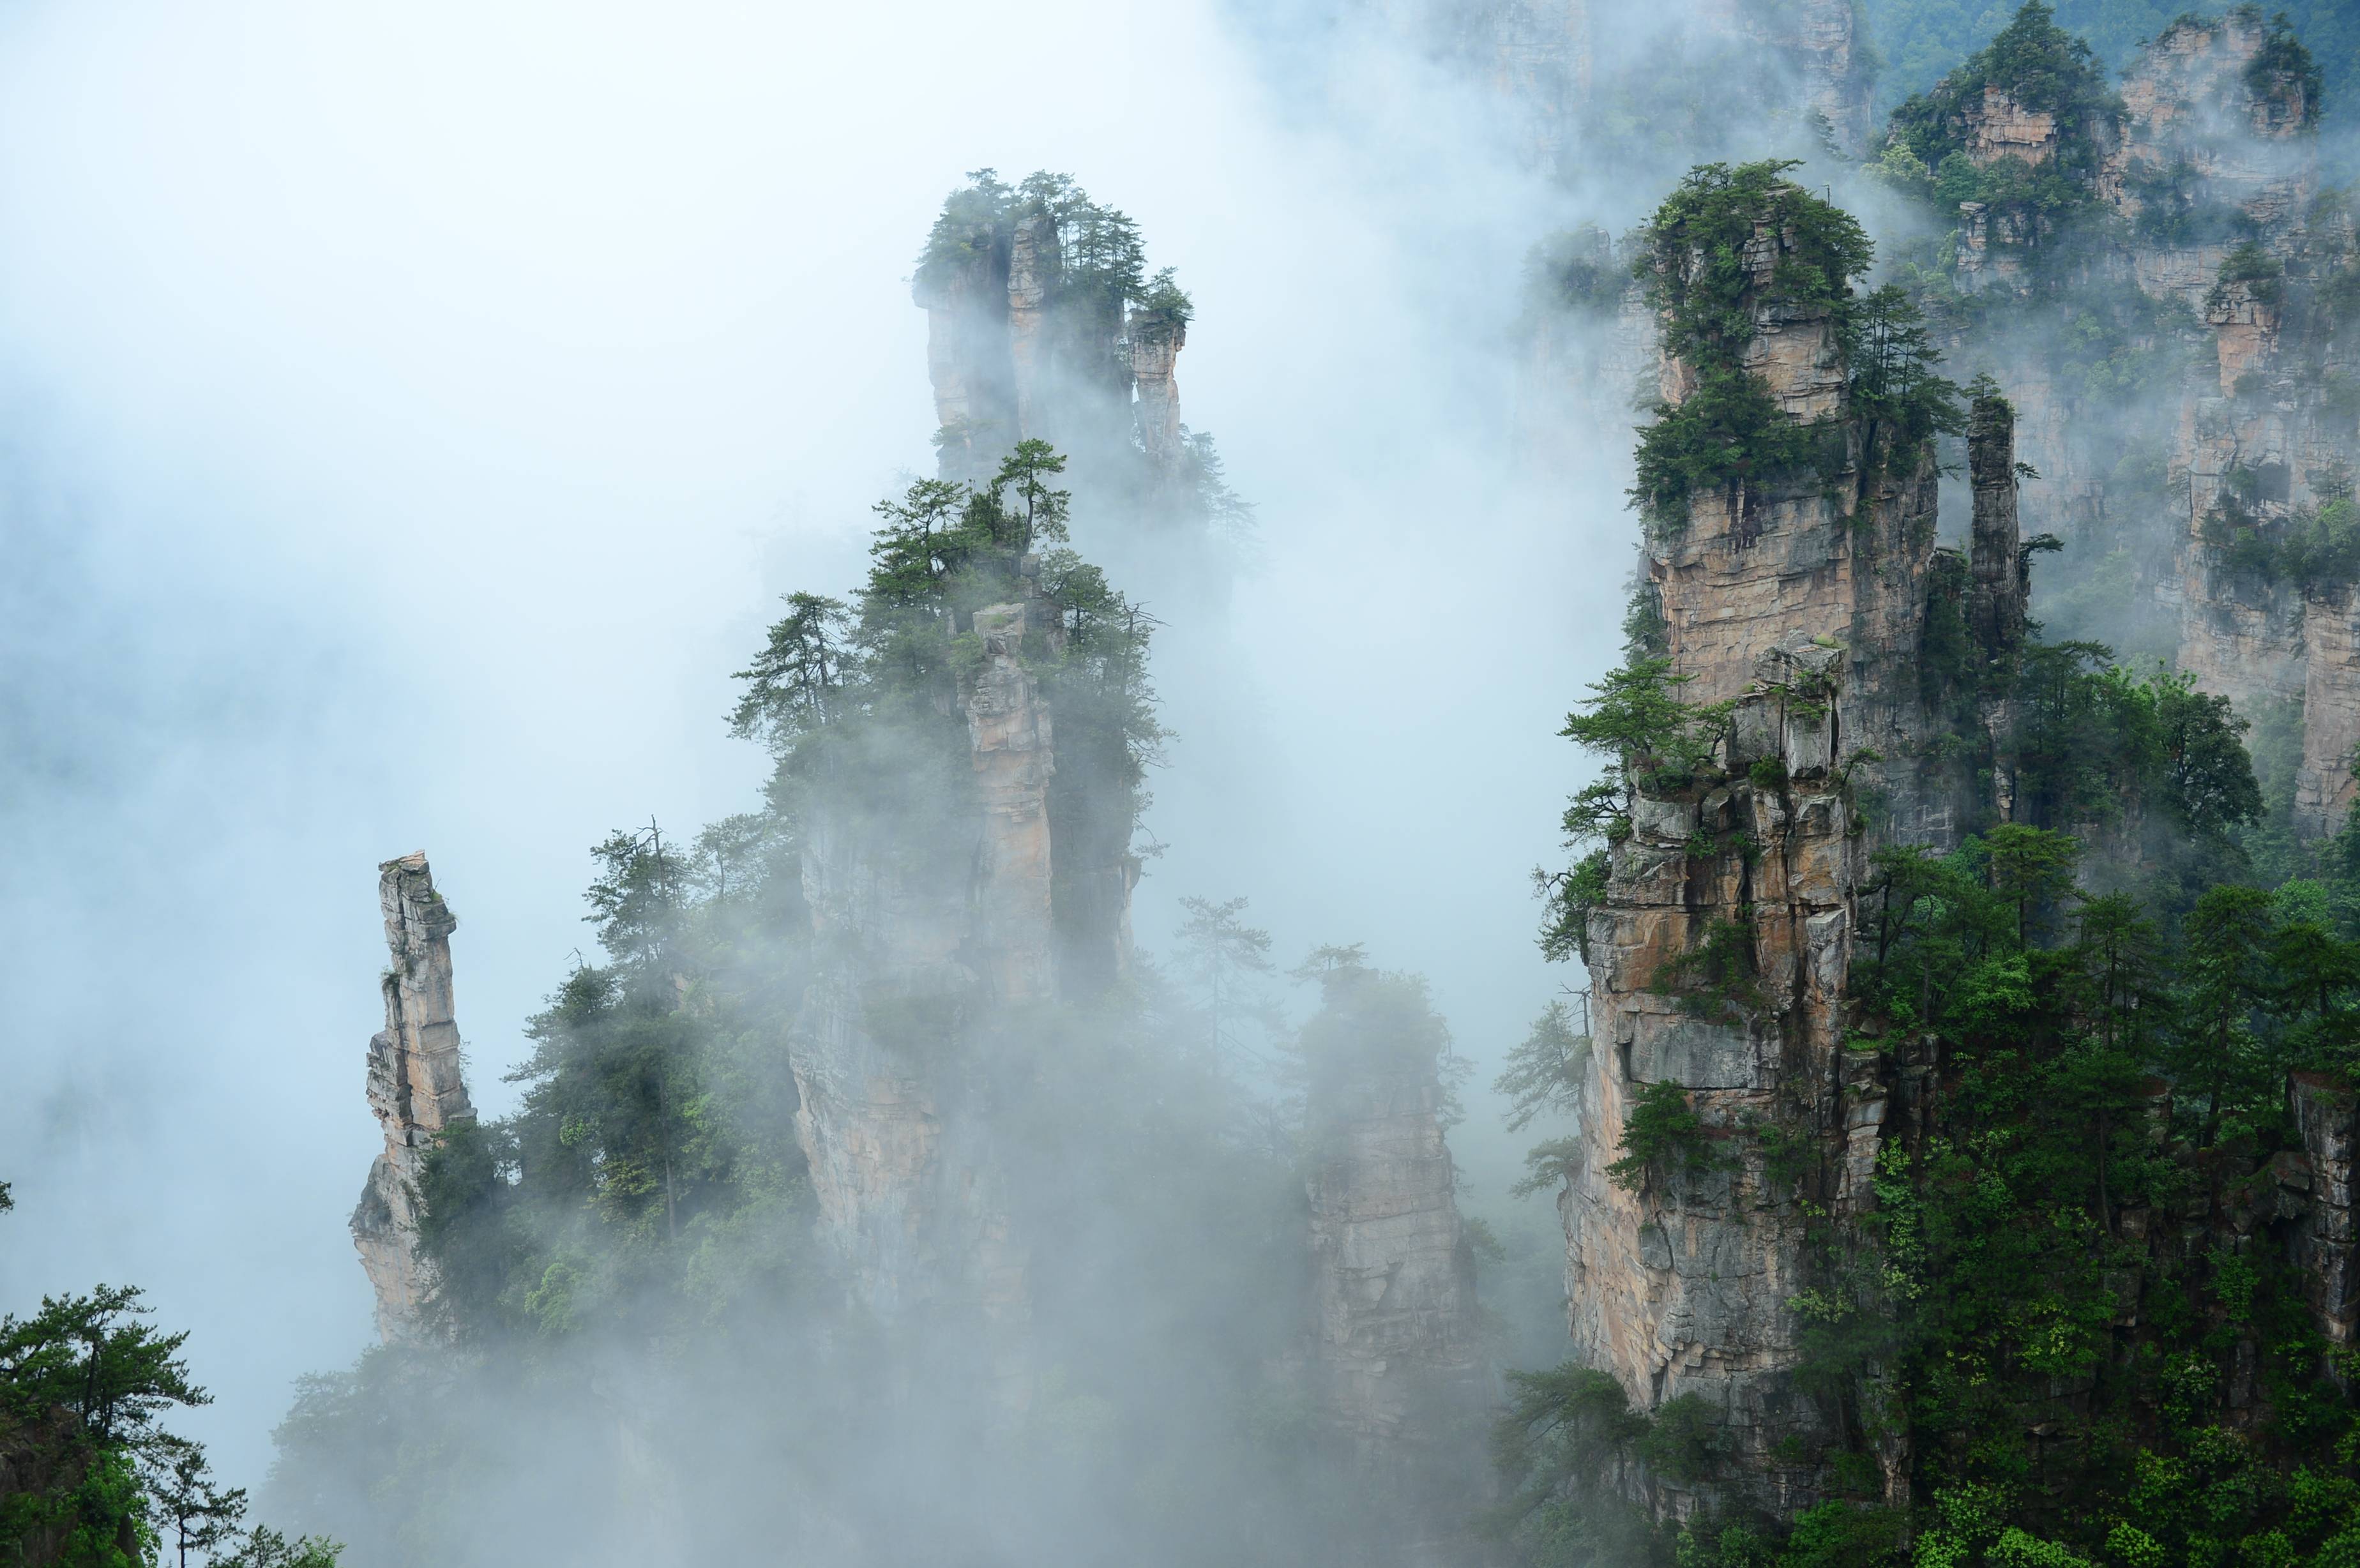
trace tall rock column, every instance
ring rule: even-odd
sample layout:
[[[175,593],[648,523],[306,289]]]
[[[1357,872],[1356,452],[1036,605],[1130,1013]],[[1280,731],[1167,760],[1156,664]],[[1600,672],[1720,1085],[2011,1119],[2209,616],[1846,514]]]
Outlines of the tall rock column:
[[[2316,1321],[2324,1335],[2337,1346],[2350,1346],[2360,1329],[2360,1231],[2355,1230],[2354,1206],[2355,1166],[2360,1164],[2360,1119],[2355,1119],[2355,1097],[2349,1084],[2327,1073],[2298,1072],[2289,1077],[2289,1110],[2302,1149],[2310,1195],[2290,1241],[2291,1260],[2301,1278]]]
[[[1355,1439],[1380,1443],[1408,1436],[1428,1406],[1463,1395],[1480,1373],[1472,1249],[1456,1204],[1454,1167],[1439,1119],[1441,1089],[1430,1072],[1421,1074],[1371,1074],[1336,1086],[1309,1107],[1317,1149],[1306,1180],[1315,1279],[1317,1356],[1326,1385],[1323,1404]]]
[[[1819,1453],[1841,1436],[1830,1412],[1794,1386],[1804,1327],[1790,1303],[1810,1282],[1812,1207],[1841,1214],[1865,1204],[1885,1103],[1845,1051],[1842,1005],[1863,851],[1831,750],[1842,718],[1842,654],[1799,627],[1763,657],[1732,720],[1728,785],[1636,801],[1632,833],[1614,847],[1608,898],[1590,918],[1589,950],[1595,1040],[1576,1120],[1580,1156],[1558,1201],[1567,1240],[1567,1287],[1573,1354],[1613,1375],[1642,1410],[1689,1394],[1701,1398],[1725,1432],[1735,1489],[1754,1506],[1795,1508],[1816,1494]],[[1632,1180],[1614,1171],[1636,1101],[1664,1084],[1676,1085],[1710,1158],[1668,1160]],[[1765,1152],[1771,1132],[1815,1154],[1806,1175],[1774,1169]],[[1746,977],[1717,996],[1687,978],[1718,969]]]
[[[981,796],[982,834],[977,863],[978,924],[993,992],[1000,1001],[1022,1005],[1047,997],[1053,989],[1052,845],[1047,803],[1049,780],[1055,769],[1051,714],[1021,657],[1033,607],[1018,603],[977,610],[972,624],[984,653],[984,668],[972,682],[965,702],[975,775]],[[1043,645],[1051,641],[1052,629],[1032,632]]]
[[[1135,310],[1130,314],[1128,329],[1132,372],[1137,390],[1137,420],[1141,441],[1153,469],[1160,475],[1171,474],[1177,465],[1181,449],[1181,417],[1175,371],[1178,354],[1185,344],[1185,323],[1153,313]]]
[[[1009,332],[1011,241],[994,223],[975,223],[939,262],[922,267],[913,286],[913,299],[928,316],[927,367],[935,403],[939,472],[945,480],[974,480],[989,472],[1008,445],[1016,421],[1015,374]]]
[[[431,1267],[417,1250],[417,1184],[429,1151],[444,1130],[475,1118],[464,1083],[454,1009],[449,939],[458,921],[435,888],[426,856],[421,851],[380,865],[380,900],[390,961],[382,981],[387,1027],[368,1042],[368,1101],[384,1131],[385,1148],[374,1162],[350,1227],[376,1295],[376,1323],[388,1342],[418,1334],[432,1285]]]
[[[2028,586],[2021,546],[2012,408],[1995,393],[1974,398],[1967,437],[1972,502],[1968,618],[1970,629],[1989,656],[1999,658],[2020,643],[2026,624]]]
[[[1350,961],[1323,975],[1324,1007],[1304,1032],[1310,1161],[1306,1172],[1312,1291],[1311,1358],[1315,1408],[1354,1456],[1372,1498],[1382,1499],[1396,1552],[1377,1562],[1440,1566],[1470,1560],[1465,1534],[1470,1500],[1484,1494],[1478,1441],[1495,1394],[1483,1353],[1471,1241],[1455,1203],[1455,1170],[1445,1135],[1446,1094],[1437,1069],[1448,1033],[1427,1006],[1421,982],[1369,970]]]
[[[1817,425],[1828,460],[1782,472],[1733,463],[1742,479],[1691,494],[1683,517],[1651,517],[1644,561],[1683,702],[1732,704],[1714,764],[1680,782],[1659,779],[1635,792],[1586,932],[1594,1037],[1575,1112],[1577,1149],[1560,1200],[1574,1356],[1613,1375],[1636,1410],[1693,1396],[1718,1427],[1730,1466],[1709,1499],[1668,1476],[1654,1477],[1655,1503],[1683,1515],[1707,1501],[1790,1513],[1819,1496],[1844,1433],[1841,1410],[1797,1385],[1805,1326],[1792,1305],[1822,1267],[1812,1229],[1874,1205],[1871,1178],[1891,1098],[1876,1054],[1849,1050],[1845,990],[1870,835],[1853,774],[1874,779],[1885,804],[1872,831],[1890,842],[1947,842],[1961,825],[1955,789],[1925,744],[1932,732],[1916,665],[1934,583],[1936,475],[1930,442],[1900,451],[1853,410],[1832,311],[1780,291],[1795,226],[1758,217],[1744,256],[1753,336],[1737,359],[1791,419]],[[1994,408],[1984,409],[1983,550],[1993,558],[1992,614],[2018,618],[2011,458]],[[1644,1102],[1650,1122],[1689,1122],[1677,1156],[1629,1139]],[[1662,381],[1676,408],[1701,376],[1667,354]],[[1695,266],[1701,246],[1658,238],[1659,267]],[[1904,1487],[1902,1454],[1883,1454],[1888,1489]]]
[[[1042,437],[1041,382],[1043,367],[1043,333],[1050,285],[1063,267],[1056,223],[1051,214],[1042,211],[1019,216],[1011,230],[1008,279],[1008,330],[1016,440]]]
[[[1056,765],[1050,710],[1022,655],[1053,656],[1060,644],[1054,608],[1031,597],[975,611],[972,626],[983,657],[956,692],[972,795],[923,806],[923,822],[857,799],[814,798],[803,868],[804,891],[823,948],[835,953],[808,991],[789,1054],[800,1097],[795,1118],[825,1234],[845,1262],[855,1296],[885,1319],[929,1305],[975,1309],[997,1323],[1019,1322],[1030,1311],[1027,1255],[1009,1225],[1000,1159],[968,1095],[968,1078],[1004,1009],[1048,1001],[1058,990],[1052,894],[1055,855],[1046,800]]]

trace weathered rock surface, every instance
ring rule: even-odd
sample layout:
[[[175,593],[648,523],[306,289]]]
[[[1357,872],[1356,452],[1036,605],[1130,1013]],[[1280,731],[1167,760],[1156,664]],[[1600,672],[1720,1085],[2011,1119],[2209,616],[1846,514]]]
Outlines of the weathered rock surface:
[[[1970,561],[1971,584],[1968,626],[1981,646],[1996,653],[2016,648],[2024,637],[2028,599],[2028,576],[2022,549],[2012,408],[2002,399],[1977,398],[1971,413],[1967,442],[1972,497]]]
[[[1882,1118],[1883,1096],[1846,1093],[1841,1004],[1863,852],[1852,808],[1827,766],[1827,733],[1840,723],[1844,655],[1793,634],[1763,657],[1732,732],[1731,768],[1741,776],[1755,760],[1783,760],[1792,772],[1789,788],[1740,781],[1708,793],[1686,813],[1657,813],[1615,848],[1610,895],[1590,925],[1594,1048],[1575,1124],[1581,1157],[1558,1201],[1566,1234],[1569,1323],[1575,1356],[1613,1373],[1639,1409],[1692,1394],[1704,1397],[1724,1425],[1749,1500],[1787,1510],[1808,1502],[1819,1481],[1808,1458],[1836,1436],[1827,1411],[1792,1388],[1802,1328],[1789,1302],[1808,1283],[1803,1188],[1772,1179],[1757,1129],[1776,1126],[1822,1152],[1839,1209],[1859,1209]],[[1655,1171],[1634,1192],[1610,1179],[1633,1100],[1649,1083],[1679,1083],[1720,1159],[1709,1171]],[[1730,1003],[1658,992],[1680,958],[1734,923],[1750,947],[1760,995]],[[1751,853],[1722,850],[1742,833]]]
[[[389,1341],[417,1335],[432,1283],[431,1267],[417,1250],[417,1185],[428,1154],[443,1131],[475,1118],[464,1079],[460,1038],[455,1019],[449,939],[458,921],[434,887],[427,858],[421,851],[380,866],[380,900],[390,961],[382,981],[387,1027],[368,1042],[368,1102],[384,1131],[385,1148],[375,1161],[350,1226],[375,1293],[377,1323],[381,1337]]]
[[[1134,440],[1145,450],[1154,473],[1169,474],[1181,451],[1181,414],[1174,369],[1185,340],[1185,324],[1165,329],[1159,316],[1124,308],[1099,288],[1074,289],[1066,248],[1054,213],[1018,199],[998,223],[976,222],[957,251],[957,263],[922,270],[912,298],[928,314],[928,370],[935,404],[940,475],[970,482],[987,476],[1017,441],[1048,440],[1085,468],[1129,456]]]
[[[1379,1443],[1417,1439],[1419,1421],[1480,1409],[1484,1401],[1473,1253],[1455,1201],[1455,1170],[1439,1117],[1442,1087],[1430,1073],[1367,1076],[1328,1090],[1307,1107],[1317,1148],[1307,1179],[1316,1323],[1315,1344],[1325,1409],[1356,1441]]]
[[[2360,1123],[2355,1123],[2355,1107],[2360,1102],[2349,1085],[2324,1073],[2296,1073],[2289,1083],[2289,1110],[2304,1154],[2299,1186],[2299,1208],[2289,1250],[2322,1332],[2336,1346],[2349,1346],[2360,1324],[2360,1257],[2355,1257],[2354,1192],[2356,1160],[2360,1160]]]
[[[973,792],[936,843],[925,825],[868,813],[861,801],[817,799],[810,817],[803,880],[818,944],[831,957],[808,992],[789,1051],[801,1103],[795,1115],[825,1235],[845,1262],[856,1296],[888,1319],[928,1304],[978,1308],[989,1318],[1020,1321],[1029,1306],[1024,1251],[1011,1234],[998,1159],[971,1104],[978,1025],[1050,998],[1056,989],[1052,893],[1054,850],[1046,800],[1055,764],[1052,718],[1023,654],[1054,650],[1056,620],[1046,604],[1033,600],[977,610],[973,620],[983,659],[958,694],[968,744]]]

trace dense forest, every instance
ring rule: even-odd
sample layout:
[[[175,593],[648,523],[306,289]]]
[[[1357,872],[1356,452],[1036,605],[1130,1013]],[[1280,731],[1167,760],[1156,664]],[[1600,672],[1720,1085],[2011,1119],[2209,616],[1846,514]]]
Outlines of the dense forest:
[[[2015,8],[1987,0],[1863,0],[1863,12],[1879,57],[1878,92],[1887,108],[1931,90],[1956,64],[2005,27]],[[2318,61],[2327,86],[2329,125],[2346,125],[2351,85],[2360,70],[2360,19],[2333,0],[2299,0],[2292,4],[2266,7],[2272,16],[2283,16]],[[2138,46],[2157,37],[2191,9],[2149,0],[2061,0],[2055,11],[2058,25],[2088,42],[2096,59],[2119,71]]]

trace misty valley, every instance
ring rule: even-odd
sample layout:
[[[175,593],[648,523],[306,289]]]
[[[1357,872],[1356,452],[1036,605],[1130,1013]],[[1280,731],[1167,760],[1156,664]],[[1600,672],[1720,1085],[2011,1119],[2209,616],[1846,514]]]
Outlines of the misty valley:
[[[530,77],[486,76],[530,177],[468,222],[526,266],[518,362],[397,395],[401,348],[292,324],[239,373],[287,383],[257,447],[165,463],[185,558],[109,519],[131,494],[49,476],[116,451],[45,409],[110,401],[53,368],[3,386],[25,449],[0,478],[16,566],[0,805],[19,826],[0,1154],[0,1566],[87,1568],[703,1563],[1578,1568],[2360,1568],[2360,7],[1848,0],[1427,0],[1129,12],[1101,38],[1045,1],[1016,38],[945,8],[878,14],[912,64],[977,84],[909,114],[923,150],[851,149],[852,201],[788,168],[760,197],[617,150],[576,193]],[[761,104],[790,42],[705,14],[518,20],[517,48],[602,49],[582,124],[641,114],[641,72],[704,98]],[[715,205],[784,209],[794,278],[730,280],[696,230],[683,276],[755,304],[701,326],[639,251],[570,303],[574,223],[623,239],[683,180]],[[260,3],[235,49],[283,38],[402,80],[393,139],[351,165],[399,169],[473,91],[438,42],[415,60]],[[689,462],[754,363],[803,388],[792,459],[730,499]],[[1159,117],[1104,141],[1164,80],[1205,104],[1207,178],[1175,172]],[[815,16],[793,21],[845,114],[892,70]],[[127,60],[137,22],[66,49],[57,20],[0,34],[0,60]],[[0,356],[104,357],[104,334],[22,325],[8,308]],[[515,516],[405,522],[432,495],[500,485],[526,474]],[[690,376],[585,370],[637,354],[727,372],[716,401],[661,413]],[[580,428],[531,438],[510,387],[540,386]],[[506,342],[493,309],[428,302],[451,331]],[[168,410],[218,401],[156,358]],[[999,125],[1007,59],[1045,67]],[[161,119],[127,135],[134,161],[167,158]],[[289,505],[284,538],[231,517]]]

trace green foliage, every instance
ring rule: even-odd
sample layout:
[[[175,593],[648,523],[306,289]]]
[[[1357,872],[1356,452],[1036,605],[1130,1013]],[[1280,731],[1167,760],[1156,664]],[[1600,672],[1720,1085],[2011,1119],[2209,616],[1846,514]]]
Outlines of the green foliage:
[[[1190,297],[1177,286],[1174,269],[1167,267],[1157,272],[1142,290],[1130,318],[1130,331],[1136,340],[1150,343],[1169,343],[1185,335],[1185,327],[1193,316],[1194,309]]]
[[[1510,1103],[1505,1123],[1510,1132],[1520,1132],[1540,1116],[1571,1112],[1579,1093],[1581,1073],[1593,1046],[1563,1000],[1552,1000],[1535,1021],[1525,1040],[1511,1051],[1491,1088]]]
[[[1272,939],[1267,930],[1248,925],[1242,917],[1249,901],[1241,897],[1218,903],[1188,896],[1179,901],[1187,917],[1176,933],[1182,965],[1206,1012],[1207,1046],[1216,1054],[1240,1052],[1247,1047],[1243,1026],[1254,1023],[1265,1035],[1275,1031],[1275,1007],[1262,985],[1275,970],[1270,955]]]
[[[1617,257],[1612,239],[1606,230],[1594,224],[1552,234],[1536,243],[1524,262],[1525,294],[1533,308],[1594,317],[1612,315],[1618,310],[1633,278],[1630,265]]]
[[[741,738],[759,738],[780,751],[791,749],[796,739],[827,723],[835,695],[845,681],[848,651],[845,645],[848,624],[844,602],[807,592],[787,595],[790,614],[770,627],[767,645],[750,667],[734,673],[748,685],[730,718],[731,733]]]
[[[1508,1490],[1487,1521],[1492,1533],[1509,1543],[1521,1563],[1567,1565],[1597,1561],[1641,1564],[1662,1555],[1662,1541],[1644,1510],[1618,1495],[1612,1479],[1650,1431],[1649,1419],[1631,1410],[1626,1394],[1611,1375],[1569,1362],[1547,1371],[1508,1373],[1509,1406],[1492,1429],[1493,1462]]]
[[[2325,94],[2324,71],[2315,57],[2302,42],[2288,12],[2278,11],[2267,24],[2264,42],[2247,66],[2244,76],[2249,91],[2258,101],[2281,103],[2299,95],[2302,109],[2296,122],[2306,126],[2315,125],[2320,119]],[[2259,7],[2249,4],[2245,8],[2252,20],[2259,20]]]
[[[1939,356],[1919,305],[1897,284],[1856,296],[1853,286],[1874,260],[1874,247],[1854,218],[1786,179],[1794,161],[1773,160],[1735,166],[1713,164],[1693,169],[1653,217],[1640,271],[1649,302],[1662,320],[1662,345],[1687,366],[1691,381],[1679,401],[1660,401],[1641,433],[1631,497],[1652,527],[1682,528],[1695,496],[1720,492],[1742,517],[1764,489],[1810,471],[1828,483],[1848,459],[1830,420],[1805,422],[1788,415],[1743,358],[1765,305],[1819,311],[1829,316],[1846,366],[1851,413],[1864,422],[1863,487],[1891,466],[1910,467],[1933,436],[1962,428],[1956,387],[1935,372]],[[1766,278],[1756,270],[1762,239],[1771,243],[1776,258]]]
[[[1443,1121],[1453,1122],[1460,1116],[1453,1086],[1466,1076],[1469,1065],[1454,1053],[1448,1026],[1433,1007],[1429,983],[1419,975],[1377,970],[1368,965],[1360,945],[1318,948],[1294,973],[1295,979],[1317,984],[1322,1006],[1295,1034],[1287,1050],[1290,1066],[1305,1086],[1313,1112],[1332,1112],[1371,1084],[1434,1085]]]
[[[1678,692],[1690,678],[1675,672],[1667,658],[1633,658],[1591,685],[1579,711],[1568,715],[1561,734],[1601,759],[1601,779],[1576,798],[1562,824],[1571,844],[1621,837],[1617,822],[1627,822],[1631,801],[1638,793],[1672,794],[1691,787],[1710,770],[1733,704],[1690,704]]]
[[[1854,415],[1866,422],[1865,439],[1874,462],[1905,470],[1914,464],[1917,455],[1937,434],[1959,434],[1965,429],[1959,387],[1934,370],[1941,358],[1920,306],[1900,284],[1885,284],[1852,302],[1838,315],[1839,342],[1848,368],[1848,397]]]
[[[2027,644],[2019,653],[2012,724],[1998,745],[1999,761],[2014,775],[2014,817],[2029,825],[2096,833],[2137,845],[2157,884],[2180,889],[2163,896],[2177,908],[2207,880],[2245,874],[2246,861],[2239,833],[2261,816],[2262,796],[2242,741],[2249,724],[2224,698],[2197,691],[2191,677],[2160,670],[2142,680],[2102,662],[2107,650],[2094,643]]]
[[[1653,1472],[1680,1483],[1692,1484],[1708,1478],[1727,1451],[1727,1435],[1713,1406],[1701,1396],[1691,1393],[1675,1397],[1658,1406],[1646,1431],[1636,1440],[1635,1451]]]
[[[1636,1192],[1655,1181],[1702,1174],[1714,1166],[1711,1144],[1684,1087],[1674,1080],[1660,1080],[1642,1086],[1629,1103],[1616,1160],[1605,1167],[1609,1179],[1619,1187]]]
[[[202,1445],[168,1431],[161,1421],[173,1410],[210,1403],[210,1396],[191,1380],[181,1352],[189,1334],[158,1333],[137,1289],[101,1286],[87,1294],[46,1297],[32,1316],[0,1315],[0,1561],[55,1563],[60,1568],[149,1568],[164,1563],[254,1568],[277,1561],[288,1568],[334,1568],[338,1547],[305,1537],[300,1559],[257,1557],[257,1542],[287,1544],[265,1526],[244,1531],[245,1489],[218,1486]],[[9,1206],[5,1184],[0,1184],[0,1213]]]
[[[1524,1157],[1525,1172],[1510,1188],[1511,1196],[1520,1199],[1557,1190],[1574,1176],[1584,1152],[1580,1140],[1570,1137],[1546,1140],[1528,1150]]]
[[[2245,240],[2226,253],[2218,269],[2216,282],[2207,297],[2207,310],[2222,308],[2231,285],[2244,284],[2254,299],[2275,309],[2285,301],[2285,267],[2283,262],[2253,240]]]
[[[1700,942],[1667,960],[1648,981],[1648,989],[1655,995],[1677,998],[1684,1010],[1714,1024],[1739,1025],[1770,1011],[1774,1004],[1758,984],[1754,963],[1754,932],[1745,921],[1717,917],[1707,921]]]
[[[2042,0],[2027,0],[1989,44],[1894,111],[1891,137],[1933,175],[1925,193],[1946,216],[1965,201],[1978,201],[2036,237],[2090,209],[2094,203],[2094,180],[2108,136],[2122,113],[2088,44],[2057,24],[2053,8]],[[2021,109],[2056,115],[2060,137],[2053,154],[2038,165],[2006,157],[1979,167],[1967,156],[1971,111],[1980,111],[1987,87],[2005,91]]]
[[[151,1314],[137,1289],[101,1286],[89,1293],[44,1298],[39,1311],[29,1318],[0,1315],[0,1412],[19,1422],[33,1421],[58,1408],[73,1412],[93,1442],[102,1448],[139,1446],[158,1435],[158,1418],[173,1408],[210,1403],[210,1397],[190,1380],[180,1351],[188,1334],[159,1334],[147,1320]]]
[[[1592,687],[1579,712],[1568,715],[1562,734],[1601,759],[1600,776],[1572,799],[1561,821],[1567,849],[1582,852],[1570,868],[1561,871],[1536,870],[1533,881],[1546,908],[1539,942],[1546,956],[1557,962],[1578,954],[1588,960],[1588,916],[1605,896],[1612,858],[1596,842],[1617,843],[1629,833],[1629,813],[1638,793],[1674,794],[1692,787],[1712,770],[1716,750],[1733,708],[1732,703],[1693,704],[1677,694],[1688,678],[1674,673],[1668,658],[1635,653]]]
[[[1676,529],[1684,525],[1693,497],[1718,491],[1736,495],[1741,508],[1747,495],[1810,465],[1819,449],[1819,431],[1788,416],[1760,376],[1741,367],[1708,365],[1698,369],[1695,385],[1680,404],[1658,403],[1649,424],[1642,430],[1631,497],[1654,526]]]
[[[2289,584],[2306,593],[2333,592],[2360,581],[2360,513],[2347,486],[2339,486],[2312,507],[2274,509],[2268,503],[2286,499],[2283,470],[2267,471],[2239,464],[2226,473],[2213,504],[2198,525],[2198,538],[2223,571],[2264,585]]]
[[[1612,852],[1601,846],[1579,856],[1569,869],[1560,873],[1535,872],[1535,886],[1546,901],[1546,912],[1539,942],[1544,956],[1554,963],[1578,956],[1585,964],[1589,959],[1589,921],[1591,912],[1604,901],[1612,875]]]
[[[1843,322],[1851,316],[1852,280],[1866,271],[1874,251],[1856,220],[1786,179],[1794,160],[1770,160],[1736,166],[1711,164],[1694,169],[1653,215],[1640,272],[1649,304],[1660,315],[1662,347],[1688,365],[1695,382],[1680,403],[1660,402],[1642,432],[1632,498],[1652,525],[1678,528],[1693,495],[1717,489],[1737,495],[1811,465],[1819,452],[1822,432],[1786,415],[1759,376],[1743,365],[1761,301],[1825,309]],[[1757,231],[1777,237],[1777,258],[1767,279],[1757,276],[1747,259]]]
[[[2007,12],[1979,0],[1863,0],[1874,41],[1888,63],[1879,83],[1888,103],[1924,93],[1988,37]],[[2324,97],[2331,118],[2341,124],[2351,103],[2350,84],[2360,61],[2360,18],[2338,0],[2291,0],[2250,8],[2258,22],[2264,12],[2284,18],[2316,54],[2317,77],[2305,75],[2312,114]],[[2119,71],[2140,47],[2189,17],[2181,0],[2057,0],[2057,23],[2086,38],[2099,60]],[[2300,69],[2289,55],[2282,62],[2275,56],[2267,70]],[[2248,82],[2257,93],[2266,90],[2265,82]]]

